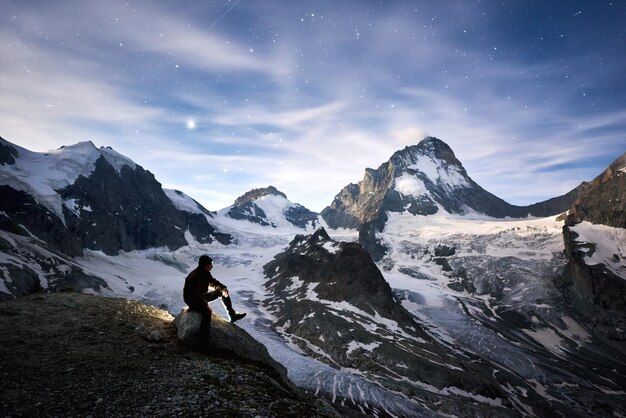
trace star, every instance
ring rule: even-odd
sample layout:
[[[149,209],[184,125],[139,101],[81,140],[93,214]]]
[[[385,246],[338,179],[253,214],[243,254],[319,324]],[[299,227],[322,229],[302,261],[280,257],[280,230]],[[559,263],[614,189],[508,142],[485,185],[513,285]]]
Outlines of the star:
[[[186,123],[187,129],[191,130],[195,129],[196,125],[195,121],[192,119],[188,119]]]

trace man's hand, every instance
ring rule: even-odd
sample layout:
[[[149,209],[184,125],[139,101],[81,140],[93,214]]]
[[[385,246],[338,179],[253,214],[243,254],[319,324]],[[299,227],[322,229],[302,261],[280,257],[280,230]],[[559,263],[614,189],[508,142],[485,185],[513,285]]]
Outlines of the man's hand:
[[[224,297],[228,297],[229,295],[228,289],[226,288],[225,287],[222,291],[223,298]]]

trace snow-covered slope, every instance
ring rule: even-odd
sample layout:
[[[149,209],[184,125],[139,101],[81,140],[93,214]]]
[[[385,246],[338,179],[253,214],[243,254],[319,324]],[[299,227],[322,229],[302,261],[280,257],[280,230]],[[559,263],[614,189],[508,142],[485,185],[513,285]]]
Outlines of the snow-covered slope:
[[[270,226],[274,228],[281,227],[285,227],[289,228],[294,226],[305,229],[308,227],[314,227],[319,222],[318,215],[299,204],[289,201],[286,195],[272,186],[266,188],[254,189],[237,198],[233,205],[220,211],[221,215],[238,220],[244,220],[264,226]]]
[[[168,197],[152,174],[110,148],[97,148],[89,141],[45,153],[32,152],[1,139],[0,146],[0,222],[2,229],[15,233],[38,238],[66,255],[80,255],[84,249],[99,250],[112,254],[123,251],[164,246],[175,248],[186,244],[185,232],[189,231],[199,241],[220,240],[227,243],[229,237],[219,234],[211,224],[211,214],[188,198],[171,191]]]
[[[13,147],[17,154],[14,164],[0,164],[0,185],[7,185],[30,194],[35,197],[37,201],[63,220],[64,216],[62,206],[73,208],[74,203],[63,199],[57,191],[73,184],[79,176],[88,177],[95,169],[97,160],[102,156],[120,173],[123,166],[127,166],[133,169],[137,167],[135,163],[110,148],[103,147],[99,149],[90,141],[81,142],[45,153],[33,152],[21,147],[9,143],[0,137],[3,147]]]
[[[592,266],[601,264],[616,276],[626,281],[626,229],[613,227],[604,225],[598,225],[587,222],[582,222],[569,228],[576,233],[575,242],[587,256],[583,259],[586,264]]]

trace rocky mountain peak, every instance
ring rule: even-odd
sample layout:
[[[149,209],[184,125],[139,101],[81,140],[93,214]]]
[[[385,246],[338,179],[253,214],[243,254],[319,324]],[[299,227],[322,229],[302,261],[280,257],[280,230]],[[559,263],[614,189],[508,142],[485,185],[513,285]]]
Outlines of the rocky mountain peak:
[[[327,241],[331,240],[331,239],[326,230],[322,227],[320,227],[312,234],[310,239],[312,242],[323,241]]]
[[[233,206],[241,206],[247,203],[258,199],[264,196],[273,195],[280,196],[287,199],[287,196],[271,185],[265,188],[260,188],[252,189],[236,199]]]
[[[443,141],[435,137],[427,137],[415,145],[408,146],[401,150],[394,153],[389,161],[398,169],[402,170],[419,162],[420,158],[429,158],[432,160],[439,160],[449,164],[461,166],[452,149]]]
[[[250,190],[238,198],[232,206],[226,209],[228,217],[239,220],[244,220],[264,226],[278,227],[281,226],[293,226],[304,228],[309,224],[316,225],[318,214],[309,210],[301,205],[290,202],[285,194],[281,192],[273,186],[269,186],[266,188],[261,188]]]
[[[409,212],[415,215],[432,215],[442,209],[450,213],[465,213],[468,208],[481,212],[498,216],[500,209],[507,204],[485,191],[472,181],[450,147],[440,139],[433,137],[427,137],[416,145],[409,146],[394,153],[388,161],[375,170],[367,168],[363,180],[357,185],[350,184],[338,194],[330,207],[324,209],[322,215],[330,227],[357,228],[364,224],[377,220],[387,212]]]

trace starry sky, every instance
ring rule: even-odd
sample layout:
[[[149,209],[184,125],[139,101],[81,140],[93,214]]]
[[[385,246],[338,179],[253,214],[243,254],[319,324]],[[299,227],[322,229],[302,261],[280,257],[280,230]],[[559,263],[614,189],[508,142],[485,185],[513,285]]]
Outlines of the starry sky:
[[[197,1],[22,1],[0,0],[0,137],[34,151],[45,151],[89,139],[97,146],[110,146],[152,172],[164,187],[182,190],[213,211],[227,206],[249,189],[274,185],[293,201],[320,212],[346,184],[361,181],[365,167],[376,168],[396,151],[431,135],[448,142],[470,175],[482,187],[513,204],[525,205],[566,193],[582,181],[591,180],[626,150],[626,1],[568,1],[371,1],[219,0]]]

